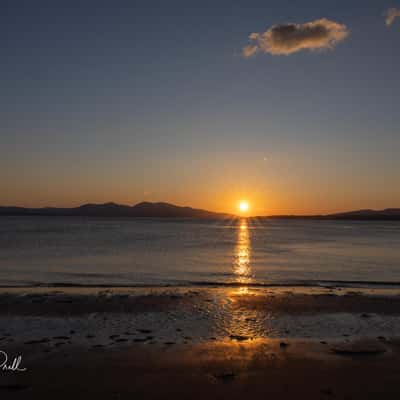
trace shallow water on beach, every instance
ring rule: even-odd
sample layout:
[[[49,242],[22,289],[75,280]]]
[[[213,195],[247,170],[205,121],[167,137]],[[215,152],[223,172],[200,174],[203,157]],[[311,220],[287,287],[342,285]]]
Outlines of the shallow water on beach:
[[[398,303],[400,290],[362,290],[354,292],[349,289],[307,288],[294,287],[289,290],[281,288],[264,289],[212,288],[189,289],[185,288],[131,289],[96,289],[66,288],[62,291],[48,288],[19,289],[0,289],[2,307],[0,311],[0,340],[22,343],[48,343],[54,346],[58,343],[110,346],[138,343],[145,344],[177,344],[216,341],[233,341],[240,342],[259,339],[279,338],[321,340],[342,340],[362,338],[381,338],[386,339],[400,337],[400,319]]]
[[[380,222],[277,220],[201,221],[185,220],[73,218],[19,217],[2,217],[0,225],[0,285],[98,285],[102,286],[215,285],[331,285],[366,286],[376,283],[400,284],[400,224],[396,222]]]

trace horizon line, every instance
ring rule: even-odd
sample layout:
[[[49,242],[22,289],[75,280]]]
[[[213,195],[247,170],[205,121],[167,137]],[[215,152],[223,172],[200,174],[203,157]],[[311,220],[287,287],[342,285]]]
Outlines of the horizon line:
[[[97,203],[89,202],[85,202],[79,205],[66,207],[61,206],[41,206],[37,207],[8,205],[0,205],[1,210],[9,208],[12,209],[37,210],[51,210],[49,209],[61,210],[78,209],[87,206],[112,206],[134,208],[140,205],[148,204],[149,205],[164,205],[172,207],[189,209],[199,211],[207,212],[211,214],[217,214],[230,216],[240,218],[266,218],[270,217],[295,218],[295,217],[312,218],[325,217],[344,214],[361,213],[379,213],[395,211],[395,212],[400,214],[400,207],[387,207],[382,209],[364,208],[332,212],[322,213],[309,213],[305,214],[299,213],[284,213],[260,215],[248,215],[248,213],[239,214],[222,211],[213,211],[186,205],[179,205],[164,201],[147,201],[143,200],[136,203],[129,204],[119,203],[112,201]]]

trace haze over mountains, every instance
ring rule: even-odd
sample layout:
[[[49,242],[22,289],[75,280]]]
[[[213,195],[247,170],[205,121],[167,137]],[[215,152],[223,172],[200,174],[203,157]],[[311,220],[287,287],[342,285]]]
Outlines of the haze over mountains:
[[[183,207],[163,202],[152,203],[150,202],[142,202],[132,206],[118,204],[110,202],[102,204],[85,204],[79,207],[67,208],[46,207],[42,208],[6,207],[0,207],[0,216],[73,216],[96,217],[122,217],[145,218],[184,218],[215,219],[234,218],[235,215],[224,213],[220,213],[188,207]],[[303,219],[356,220],[400,220],[400,208],[391,208],[382,210],[370,210],[370,209],[323,215],[298,216],[294,215],[257,216],[257,218]]]

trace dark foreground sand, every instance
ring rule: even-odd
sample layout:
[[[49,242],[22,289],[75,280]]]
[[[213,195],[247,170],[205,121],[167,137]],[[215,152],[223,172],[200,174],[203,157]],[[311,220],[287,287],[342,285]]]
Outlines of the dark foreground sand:
[[[28,368],[24,372],[0,370],[0,399],[70,399],[74,398],[103,399],[230,399],[259,398],[290,399],[400,399],[400,335],[396,336],[400,314],[399,295],[337,293],[330,290],[315,293],[281,290],[257,292],[206,289],[202,291],[184,290],[144,293],[103,292],[81,293],[66,290],[48,293],[12,291],[0,292],[0,351],[7,353],[9,366],[15,357],[22,355],[20,368]],[[347,322],[343,326],[353,334],[341,335],[336,328],[344,318]],[[333,324],[330,335],[318,330],[324,323]],[[291,330],[280,330],[282,321],[292,323]],[[305,332],[318,332],[310,337],[300,337]],[[0,352],[0,363],[4,364],[5,356]],[[272,340],[267,332],[275,335]]]
[[[366,353],[350,353],[336,354],[333,346],[312,342],[287,342],[287,347],[282,347],[279,341],[263,341],[244,343],[230,342],[197,344],[180,346],[160,346],[152,347],[136,344],[124,349],[102,350],[72,348],[49,355],[37,356],[35,361],[27,359],[25,364],[30,370],[18,373],[3,372],[0,377],[0,397],[10,399],[68,399],[77,398],[110,399],[190,399],[234,399],[257,398],[294,399],[395,399],[400,397],[400,342],[385,343],[384,348],[377,348],[369,343],[362,346]],[[373,353],[367,354],[369,348]]]

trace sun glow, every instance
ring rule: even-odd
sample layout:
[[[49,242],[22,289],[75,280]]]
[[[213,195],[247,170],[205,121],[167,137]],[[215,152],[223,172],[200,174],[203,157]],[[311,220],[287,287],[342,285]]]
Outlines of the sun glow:
[[[239,210],[244,213],[248,211],[249,209],[249,203],[246,201],[240,201],[239,204]]]

